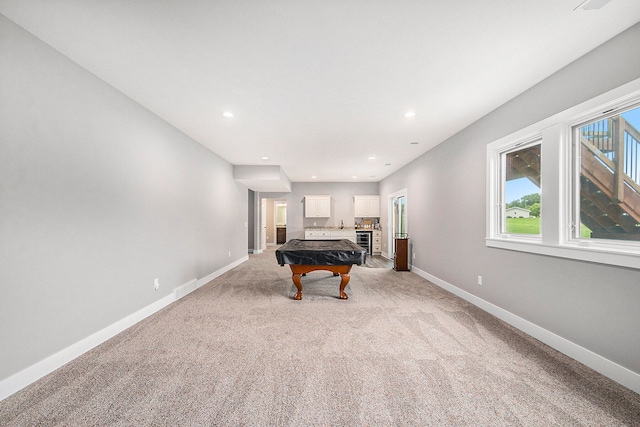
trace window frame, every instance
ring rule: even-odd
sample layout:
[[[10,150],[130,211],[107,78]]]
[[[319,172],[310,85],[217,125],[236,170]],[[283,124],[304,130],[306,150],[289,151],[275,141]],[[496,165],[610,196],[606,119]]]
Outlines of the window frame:
[[[581,239],[573,236],[571,228],[576,219],[576,209],[580,202],[575,179],[579,182],[580,158],[573,153],[573,129],[580,124],[640,102],[640,78],[513,133],[488,144],[486,164],[487,176],[486,235],[485,242],[487,247],[511,250],[631,268],[640,269],[640,242],[594,239]],[[503,208],[500,204],[504,200],[502,155],[537,139],[541,139],[541,194],[544,198],[541,204],[541,235],[506,234],[501,232]]]
[[[541,234],[526,234],[508,233],[505,231],[506,227],[506,203],[505,199],[506,193],[506,156],[511,153],[518,151],[537,145],[542,146],[542,136],[536,134],[531,137],[520,140],[508,145],[501,150],[499,154],[500,158],[500,180],[498,184],[500,188],[496,205],[499,209],[497,217],[498,222],[495,229],[504,238],[516,237],[525,240],[535,242],[541,239]]]
[[[600,238],[592,239],[579,238],[580,233],[579,229],[581,221],[580,212],[580,197],[579,190],[581,171],[581,163],[582,159],[580,154],[578,154],[579,148],[576,139],[579,132],[579,128],[589,123],[618,116],[628,109],[640,109],[640,98],[626,102],[614,108],[610,111],[606,111],[596,116],[589,116],[586,121],[575,123],[571,125],[572,160],[573,174],[572,172],[574,194],[572,200],[572,206],[571,217],[576,229],[572,229],[569,239],[586,244],[590,244],[596,241],[606,247],[613,243],[613,246],[625,246],[625,242],[631,248],[640,248],[640,241],[613,240]]]

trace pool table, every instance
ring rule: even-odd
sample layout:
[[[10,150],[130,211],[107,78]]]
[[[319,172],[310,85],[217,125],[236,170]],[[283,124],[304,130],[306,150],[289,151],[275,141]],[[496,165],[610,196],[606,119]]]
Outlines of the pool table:
[[[276,250],[276,256],[278,263],[282,266],[288,264],[291,269],[293,282],[298,290],[293,299],[302,300],[303,289],[300,278],[307,273],[318,270],[326,270],[332,272],[334,276],[341,276],[339,299],[349,299],[344,290],[350,279],[350,271],[353,265],[363,265],[366,260],[366,250],[349,240],[308,240],[292,239]]]

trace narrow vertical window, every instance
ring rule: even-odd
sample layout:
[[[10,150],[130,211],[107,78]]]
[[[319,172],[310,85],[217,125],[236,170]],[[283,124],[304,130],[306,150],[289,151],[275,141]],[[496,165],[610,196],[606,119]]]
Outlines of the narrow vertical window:
[[[580,225],[573,230],[573,238],[588,239],[627,240],[640,241],[640,107],[636,106],[621,113],[582,124],[574,127],[574,151],[578,157],[579,178],[576,183],[577,204],[574,208],[575,223]]]
[[[502,153],[503,175],[502,228],[502,233],[509,234],[532,235],[540,235],[541,191],[541,141],[537,140],[526,144],[519,144],[515,149]]]

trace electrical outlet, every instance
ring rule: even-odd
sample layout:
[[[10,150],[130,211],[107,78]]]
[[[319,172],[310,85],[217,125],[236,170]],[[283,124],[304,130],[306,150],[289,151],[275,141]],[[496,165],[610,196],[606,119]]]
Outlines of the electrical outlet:
[[[414,252],[413,254],[413,260],[417,259],[416,258],[416,254]]]
[[[158,278],[155,278],[154,283],[154,289],[157,290],[159,289],[159,282]]]
[[[483,285],[482,276],[479,275],[478,278],[478,285],[482,286]]]
[[[229,251],[228,254],[229,257],[231,257],[231,251]]]

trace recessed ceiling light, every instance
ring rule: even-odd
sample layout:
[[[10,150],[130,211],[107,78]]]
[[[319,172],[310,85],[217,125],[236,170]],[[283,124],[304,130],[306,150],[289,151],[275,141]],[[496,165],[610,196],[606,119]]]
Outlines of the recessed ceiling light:
[[[315,176],[310,177],[313,179],[316,179],[318,177],[314,175]]]
[[[415,117],[416,113],[413,111],[409,111],[404,114],[404,117],[409,118]]]
[[[234,114],[232,112],[226,111],[221,114],[226,118],[230,118],[234,117]]]
[[[353,175],[355,176],[352,176],[353,179],[357,179],[357,176]]]
[[[268,156],[264,156],[263,155],[262,160],[269,160],[269,157]]]
[[[370,160],[374,160],[377,158],[374,156],[369,156],[368,160],[369,159]]]

